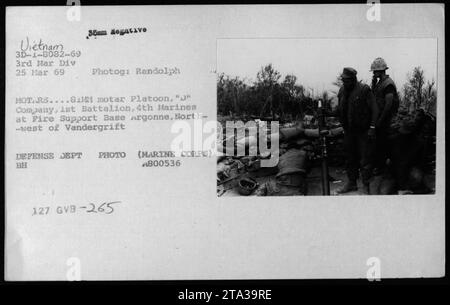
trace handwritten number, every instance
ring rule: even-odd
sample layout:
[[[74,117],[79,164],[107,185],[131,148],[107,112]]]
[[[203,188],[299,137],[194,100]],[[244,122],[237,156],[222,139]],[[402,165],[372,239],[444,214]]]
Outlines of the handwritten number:
[[[96,213],[97,211],[95,209],[95,204],[91,203],[88,204],[93,207],[91,208],[93,209],[88,210],[90,209],[87,210],[88,214],[90,212]]]
[[[114,202],[110,202],[105,205],[109,208],[109,212],[105,212],[105,214],[111,214],[114,210],[114,209],[111,205],[116,203],[120,203],[120,201],[116,201]]]
[[[116,203],[120,203],[120,201],[117,201],[113,202],[107,202],[103,203],[99,206],[96,208],[95,204],[92,203],[88,204],[92,207],[86,211],[89,213],[97,213],[97,212],[101,213],[110,214],[114,212],[114,209],[112,205]]]

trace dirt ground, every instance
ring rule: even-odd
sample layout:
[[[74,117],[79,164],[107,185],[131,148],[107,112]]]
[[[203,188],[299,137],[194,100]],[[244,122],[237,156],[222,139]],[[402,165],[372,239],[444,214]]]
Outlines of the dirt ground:
[[[313,167],[309,173],[307,179],[308,187],[308,196],[322,196],[321,171],[321,167]],[[346,180],[346,175],[345,171],[341,168],[335,167],[329,167],[329,174],[335,181],[330,182],[330,195],[337,195],[336,191],[343,186]],[[238,192],[236,187],[231,189],[232,185],[230,185],[225,188],[231,188],[221,195],[221,197],[228,197],[241,196]],[[364,195],[362,190],[362,186],[360,181],[358,181],[358,190],[353,192],[346,193],[345,196],[360,195]],[[434,177],[431,175],[427,175],[425,179],[426,185],[434,190]],[[265,177],[255,178],[260,187],[262,185],[274,176],[267,176]],[[254,192],[251,196],[256,196]]]

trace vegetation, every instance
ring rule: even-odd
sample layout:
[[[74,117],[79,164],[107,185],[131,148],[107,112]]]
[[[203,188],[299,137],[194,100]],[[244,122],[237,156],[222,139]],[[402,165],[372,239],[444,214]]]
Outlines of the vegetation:
[[[408,112],[412,112],[418,109],[423,109],[427,112],[436,115],[436,109],[437,93],[434,79],[430,81],[426,81],[424,75],[424,71],[419,67],[415,67],[412,72],[408,74],[407,81],[403,87],[401,106],[404,110]]]
[[[320,98],[324,101],[324,105],[329,107],[331,99],[327,91],[314,95],[302,85],[297,83],[297,76],[288,74],[284,77],[270,64],[262,67],[257,73],[255,81],[251,82],[247,80],[229,76],[222,73],[218,75],[217,86],[218,114],[222,116],[238,117],[242,119],[276,119],[280,121],[290,121],[300,119],[306,114],[314,114],[317,107],[317,99]],[[401,91],[399,95],[401,99],[400,107],[404,112],[411,113],[418,109],[422,109],[435,115],[437,94],[436,96],[435,80],[427,81],[424,76],[424,71],[419,67],[415,67],[411,73],[407,75],[406,83],[402,86],[397,84]],[[335,96],[342,83],[338,77],[333,84],[336,89],[329,92]]]

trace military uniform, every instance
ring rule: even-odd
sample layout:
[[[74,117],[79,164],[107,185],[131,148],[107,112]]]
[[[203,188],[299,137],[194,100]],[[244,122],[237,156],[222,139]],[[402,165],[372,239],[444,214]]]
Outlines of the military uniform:
[[[368,136],[369,128],[374,128],[378,115],[378,107],[373,94],[369,86],[356,81],[356,83],[352,89],[348,90],[343,87],[339,90],[338,97],[339,101],[338,108],[340,119],[344,129],[344,147],[347,159],[347,172],[349,183],[356,187],[356,182],[360,171],[363,184],[368,185],[371,174],[373,161],[374,143]],[[356,71],[352,68],[349,73],[354,73],[356,78]]]
[[[390,93],[394,94],[394,99],[393,103],[398,105],[398,95],[396,87],[394,81],[388,76],[390,75],[385,75],[378,83],[374,85],[372,89],[376,99],[377,104],[379,108],[380,114],[384,109],[386,101],[385,100],[385,96]],[[382,122],[378,122],[378,127],[389,128],[390,124],[393,114],[395,113],[397,109],[394,109],[398,106],[393,105],[393,108],[391,108],[391,112],[384,118]]]
[[[384,112],[386,101],[385,96],[391,93],[394,97],[393,104],[387,115],[379,119],[377,123],[376,146],[376,154],[375,165],[378,169],[382,169],[385,166],[389,149],[388,145],[389,141],[388,140],[389,130],[392,118],[394,114],[397,110],[398,104],[398,95],[396,87],[394,81],[386,74],[378,83],[373,85],[373,90],[380,113]]]

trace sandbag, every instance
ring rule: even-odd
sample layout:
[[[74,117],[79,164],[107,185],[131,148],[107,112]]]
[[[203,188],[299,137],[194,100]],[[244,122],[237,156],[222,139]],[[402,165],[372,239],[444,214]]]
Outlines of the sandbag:
[[[304,130],[302,127],[296,126],[297,127],[281,128],[279,132],[281,136],[280,137],[282,141],[288,141],[299,137],[303,135],[304,135]]]
[[[306,172],[307,152],[302,149],[290,149],[280,156],[278,166],[278,172],[277,177],[288,174],[300,173],[305,174]]]

